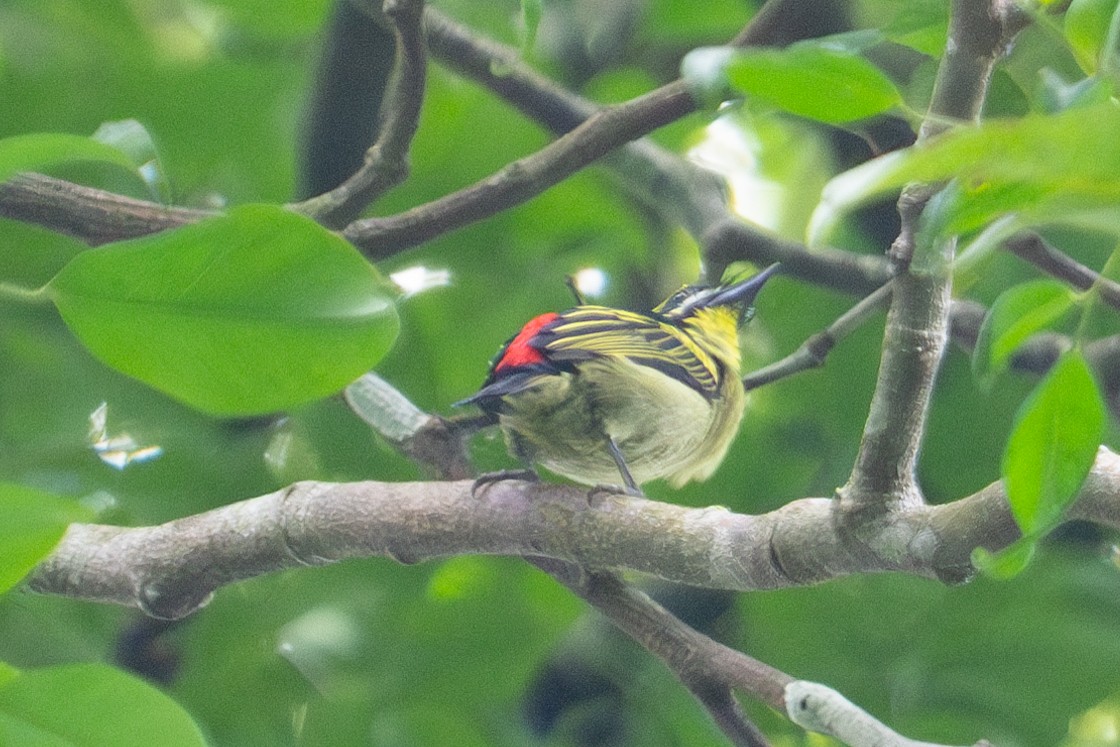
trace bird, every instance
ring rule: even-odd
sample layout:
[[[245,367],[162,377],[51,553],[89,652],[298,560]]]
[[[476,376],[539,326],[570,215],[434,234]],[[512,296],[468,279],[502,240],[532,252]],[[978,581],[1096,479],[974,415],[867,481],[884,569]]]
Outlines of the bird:
[[[497,351],[481,389],[455,406],[477,405],[488,424],[497,424],[503,432],[511,455],[532,468],[538,465],[583,485],[615,487],[620,476],[626,493],[642,496],[641,484],[663,478],[675,487],[710,477],[722,461],[737,432],[745,407],[745,393],[740,377],[739,327],[753,315],[753,301],[763,286],[780,268],[775,264],[742,281],[716,285],[686,285],[646,313],[584,303],[577,292],[577,306],[560,312],[547,312],[530,320]],[[508,473],[492,473],[497,480]]]

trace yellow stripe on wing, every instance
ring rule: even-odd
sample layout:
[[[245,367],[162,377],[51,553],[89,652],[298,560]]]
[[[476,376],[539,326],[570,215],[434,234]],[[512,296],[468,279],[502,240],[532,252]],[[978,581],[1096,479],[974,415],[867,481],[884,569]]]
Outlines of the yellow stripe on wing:
[[[584,306],[563,313],[559,322],[541,336],[549,359],[556,361],[575,361],[598,357],[626,358],[636,363],[656,368],[709,396],[717,395],[721,371],[715,360],[701,349],[687,333],[672,325],[646,315],[602,307]]]

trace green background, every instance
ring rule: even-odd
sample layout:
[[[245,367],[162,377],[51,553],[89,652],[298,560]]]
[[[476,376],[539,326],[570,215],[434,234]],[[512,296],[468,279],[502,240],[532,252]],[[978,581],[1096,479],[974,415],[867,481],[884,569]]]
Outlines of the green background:
[[[0,690],[0,743],[24,743],[14,698],[52,698],[74,707],[73,718],[111,721],[141,716],[104,709],[82,712],[53,676],[81,689],[112,686],[115,670],[67,668],[99,662],[141,671],[182,708],[212,745],[577,745],[706,745],[720,742],[713,725],[671,676],[549,579],[517,560],[465,557],[410,568],[379,559],[283,573],[222,589],[207,609],[166,629],[129,611],[14,591],[0,598],[0,660],[40,681]],[[986,737],[1005,745],[1115,745],[1120,693],[1120,574],[1109,548],[1116,537],[1082,525],[1057,533],[1023,574],[1006,583],[982,578],[959,589],[905,577],[855,578],[808,589],[727,596],[710,626],[722,639],[798,677],[827,683],[910,737],[964,744]],[[40,131],[90,135],[104,122],[135,118],[151,133],[172,203],[198,207],[287,202],[297,194],[297,156],[328,6],[325,1],[8,0],[0,5],[0,138]],[[211,417],[107,368],[80,345],[53,307],[0,302],[0,480],[79,500],[104,523],[150,525],[279,489],[294,480],[402,480],[423,477],[333,397],[270,417]],[[445,414],[480,384],[490,355],[525,319],[570,305],[564,274],[599,267],[609,280],[600,302],[642,310],[696,275],[699,260],[694,242],[626,196],[606,170],[592,167],[519,207],[379,263],[383,275],[416,266],[451,272],[451,283],[398,301],[401,335],[376,370],[424,410]],[[850,470],[873,387],[883,326],[879,318],[839,345],[823,367],[753,392],[745,424],[725,463],[709,482],[675,491],[654,483],[650,497],[695,506],[718,503],[755,514],[804,496],[830,495]],[[621,100],[674,77],[683,52],[731,38],[751,14],[748,4],[660,1],[645,3],[546,3],[531,60],[598,101]],[[480,88],[433,64],[409,179],[374,208],[390,214],[467,185],[548,142],[549,135]],[[986,392],[974,380],[967,352],[951,346],[939,379],[921,464],[921,483],[934,503],[960,498],[996,480],[1015,413],[1036,380],[1009,373]],[[750,136],[758,170],[776,190],[770,224],[798,241],[826,180],[852,163],[828,130],[760,103],[729,117]],[[1044,67],[1070,82],[1084,79],[1100,25],[1063,37],[1060,17],[1029,28],[996,76],[988,111],[1012,118],[1044,110],[1056,89],[1042,84]],[[852,21],[906,45],[876,56],[911,106],[921,109],[945,34],[944,4],[866,0],[853,9]],[[748,371],[788,353],[854,303],[845,295],[782,278],[766,288],[743,346]],[[0,219],[0,281],[34,289],[46,283],[86,247],[41,229]],[[556,669],[601,686],[560,714],[550,735],[532,734],[524,715],[540,705],[542,680]],[[163,449],[159,458],[114,470],[89,448],[89,415],[107,402],[108,430]],[[516,3],[446,2],[438,6],[495,39],[517,45],[522,8]],[[1010,256],[993,255],[969,295],[987,304],[1033,271]],[[150,199],[143,185],[102,164],[55,167],[52,174]],[[1082,262],[1100,269],[1116,238],[1074,227],[1052,234]],[[880,253],[891,229],[851,219],[840,224],[833,242],[855,252]],[[698,143],[713,115],[706,112],[656,134],[661,144],[682,151]],[[779,745],[809,743],[800,731],[762,708],[751,709]],[[483,470],[510,465],[500,439],[481,437],[473,448]],[[1092,132],[1069,131],[1069,148],[1096,147]],[[183,714],[162,715],[163,700],[143,717],[177,725]],[[182,724],[166,738],[198,743]],[[1115,318],[1100,313],[1096,326],[1115,332]],[[626,43],[593,45],[597,33]]]

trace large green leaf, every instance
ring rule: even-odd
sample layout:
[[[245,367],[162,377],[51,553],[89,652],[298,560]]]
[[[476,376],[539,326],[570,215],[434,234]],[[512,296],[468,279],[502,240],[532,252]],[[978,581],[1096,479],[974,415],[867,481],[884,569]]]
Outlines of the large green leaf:
[[[742,93],[768,101],[792,113],[827,123],[842,123],[865,118],[887,111],[902,103],[901,96],[889,78],[880,70],[864,58],[850,52],[817,42],[802,42],[782,50],[764,49],[750,49],[737,52],[727,67],[727,75],[733,86]]]
[[[37,490],[17,485],[0,483],[0,594],[13,587],[53,549],[70,523],[90,520],[93,514],[81,505]]]
[[[334,393],[377,363],[393,342],[398,329],[393,289],[351,246],[313,221],[277,207],[258,205],[232,209],[228,215],[170,231],[81,253],[46,288],[73,332],[103,362],[201,410],[220,415],[248,415],[280,410]]]
[[[1092,74],[1102,65],[1101,54],[1106,50],[1111,25],[1116,23],[1115,17],[1120,13],[1120,4],[1115,0],[1072,0],[1064,15],[1064,34],[1078,62],[1085,71]]]
[[[90,138],[62,133],[36,133],[0,139],[0,183],[20,172],[46,168],[67,162],[82,161],[99,161],[111,163],[133,172],[135,167],[128,155],[114,147]]]
[[[1072,350],[1063,355],[1022,406],[1007,445],[1002,464],[1002,473],[1013,515],[1025,535],[1037,534],[1053,526],[1076,495],[1092,464],[1101,441],[1105,419],[1104,405],[1091,373],[1080,351]]]
[[[153,687],[136,678],[102,664],[77,664],[25,671],[0,688],[0,735],[24,735],[35,740],[27,744],[86,746],[145,747],[156,744],[166,747],[201,747],[206,744],[200,731],[184,710]]]
[[[1068,287],[1054,280],[1043,279],[1018,285],[1002,293],[992,306],[981,327],[973,356],[973,370],[982,383],[989,386],[998,375],[1006,370],[1015,351],[1032,335],[1045,329],[1073,307],[1075,295]]]
[[[1055,222],[1109,230],[1120,235],[1120,179],[1120,108],[1110,102],[1050,115],[1031,115],[1018,120],[995,120],[973,127],[963,128],[870,161],[837,176],[826,186],[808,229],[811,242],[823,242],[846,212],[872,198],[896,190],[910,182],[936,182],[959,179],[958,220],[944,219],[941,229],[951,232],[976,226],[999,215],[1016,211],[1024,223]]]

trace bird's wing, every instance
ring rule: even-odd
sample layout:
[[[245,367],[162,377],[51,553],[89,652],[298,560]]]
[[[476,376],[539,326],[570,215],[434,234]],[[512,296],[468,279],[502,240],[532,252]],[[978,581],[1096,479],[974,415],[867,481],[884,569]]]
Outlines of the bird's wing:
[[[717,395],[722,372],[714,359],[702,350],[688,334],[672,324],[644,314],[592,306],[582,306],[565,312],[536,335],[533,344],[549,361],[559,364],[599,358],[625,358],[637,364],[652,367],[710,397]]]

